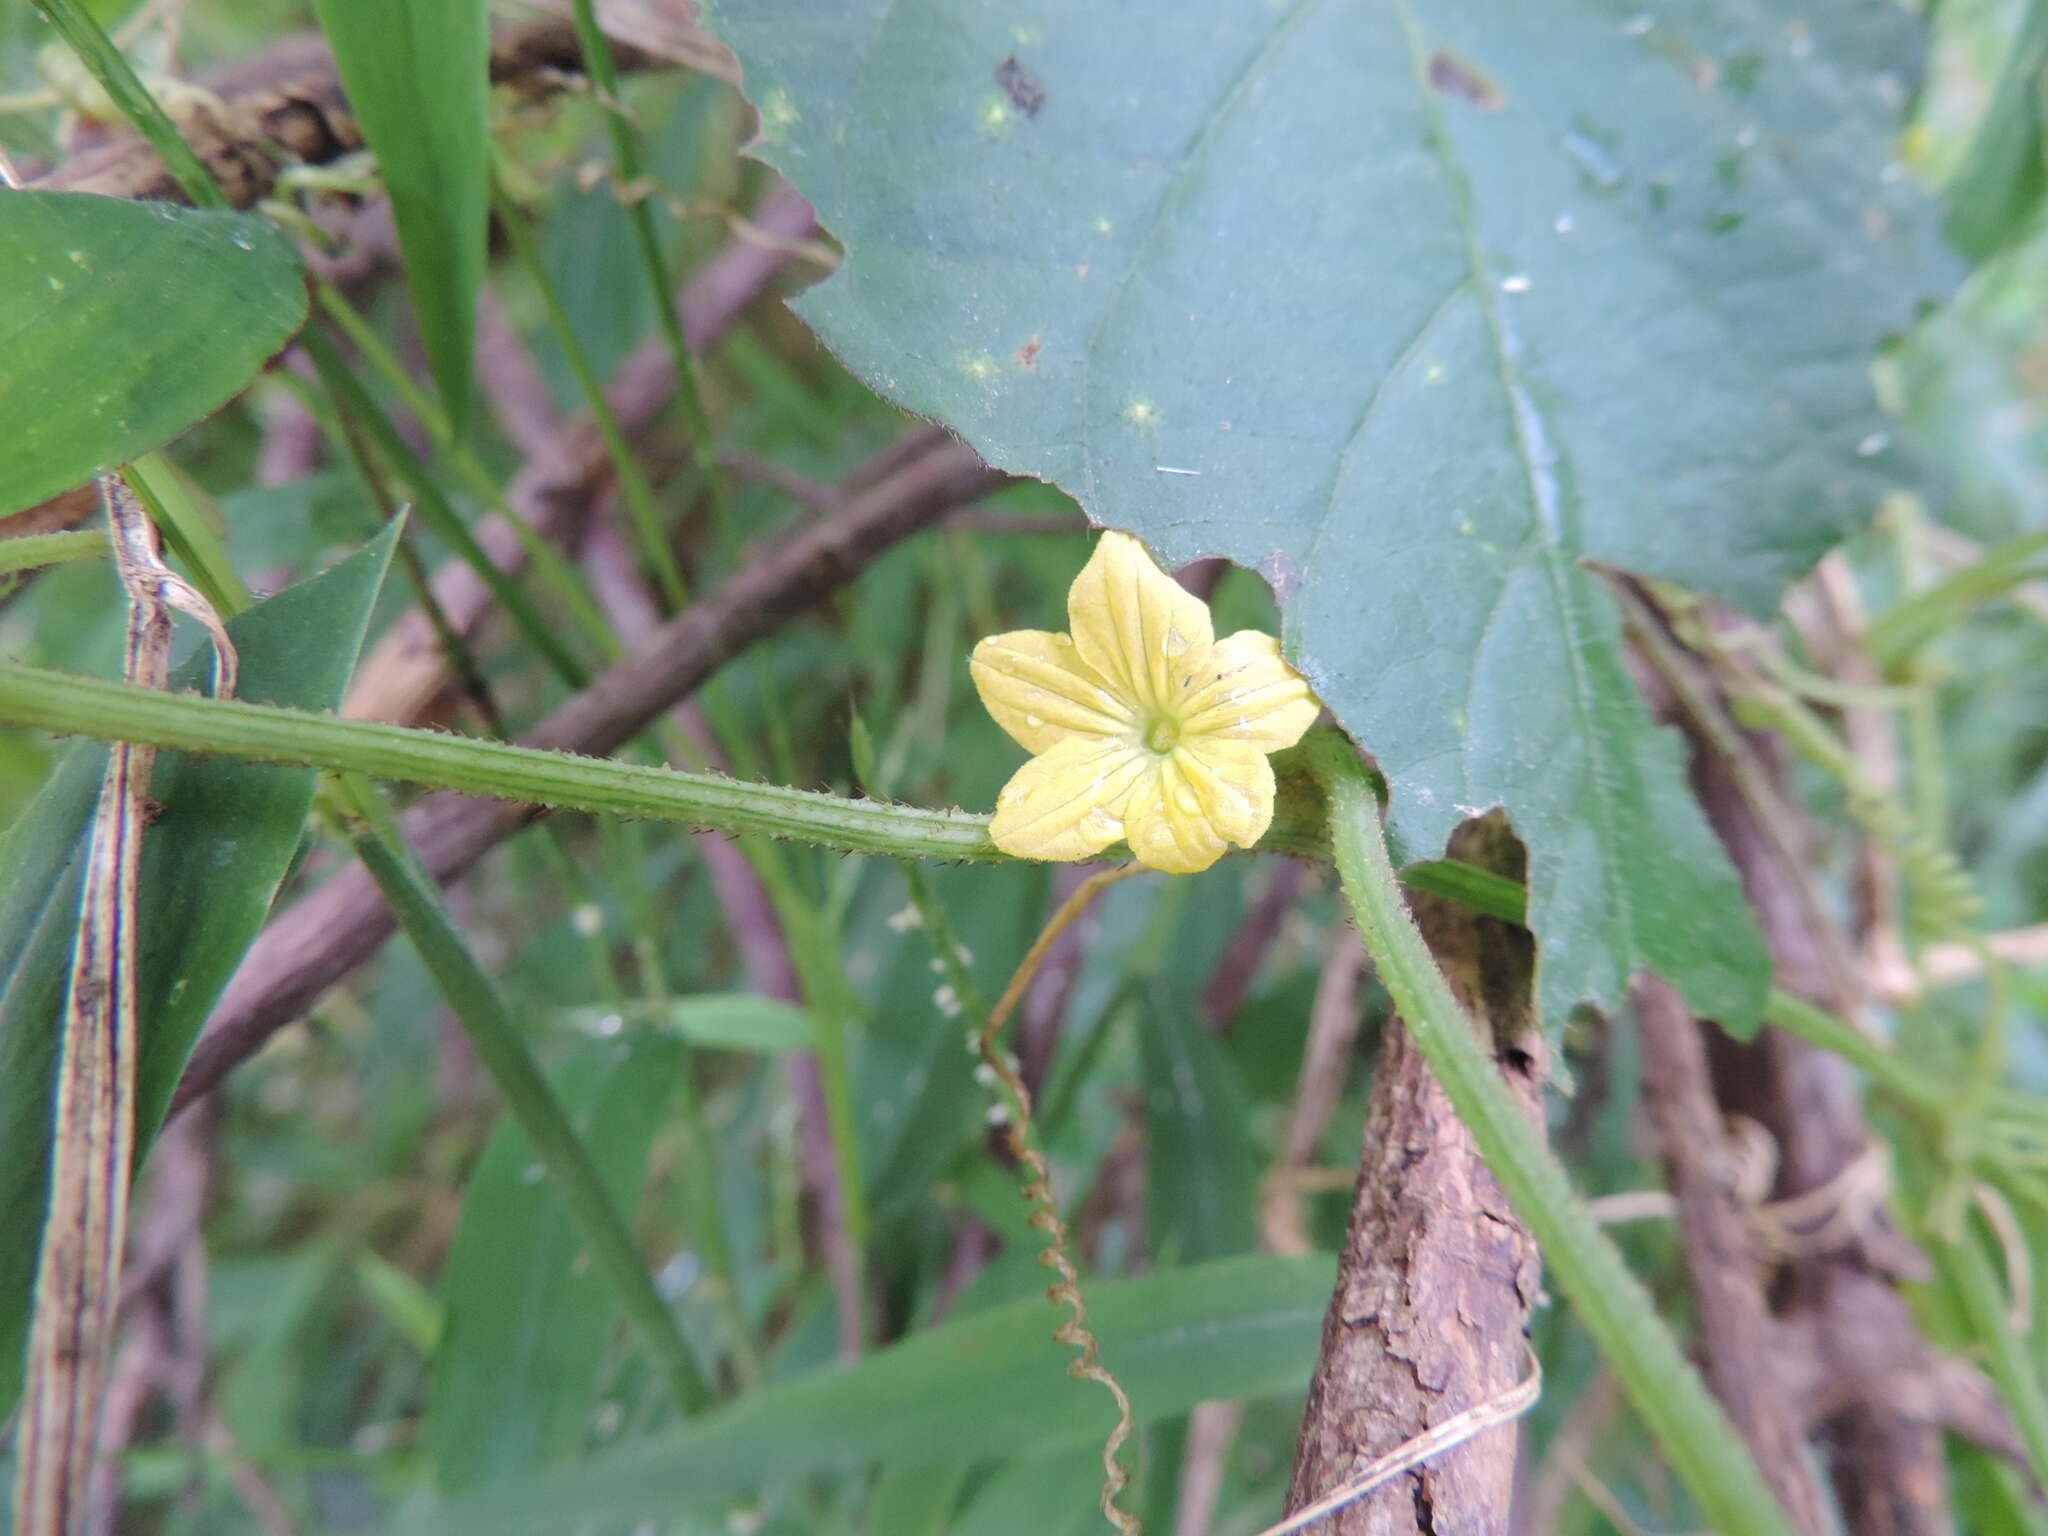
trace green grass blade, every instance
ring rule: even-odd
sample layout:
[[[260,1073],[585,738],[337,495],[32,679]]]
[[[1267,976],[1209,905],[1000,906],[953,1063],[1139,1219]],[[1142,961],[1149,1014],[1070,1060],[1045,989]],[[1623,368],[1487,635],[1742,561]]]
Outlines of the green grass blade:
[[[542,1074],[502,999],[451,922],[436,889],[411,858],[371,828],[354,837],[355,850],[471,1041],[473,1048],[567,1204],[599,1268],[605,1273],[622,1307],[663,1367],[677,1410],[690,1415],[709,1401],[709,1390],[674,1317],[658,1292],[623,1218],[589,1152]]]
[[[1100,1442],[1092,1385],[1067,1376],[1063,1353],[1050,1339],[1045,1302],[1035,1296],[920,1333],[860,1360],[766,1387],[675,1431],[647,1437],[546,1477],[513,1480],[396,1524],[397,1536],[507,1536],[676,1517],[679,1509],[717,1509],[756,1488],[867,1463],[939,1466]],[[1308,1379],[1333,1272],[1328,1258],[1286,1259],[1242,1257],[1089,1287],[1090,1319],[1146,1421],[1186,1412],[1203,1399],[1298,1394]]]
[[[381,167],[405,260],[405,269],[430,363],[457,434],[467,419],[474,371],[475,310],[486,264],[489,155],[488,5],[485,0],[316,0],[316,12],[332,48],[355,115]]]
[[[618,1308],[604,1274],[580,1259],[587,1246],[557,1187],[539,1178],[535,1146],[515,1119],[506,1119],[494,1132],[463,1196],[462,1213],[443,1279],[447,1326],[434,1366],[425,1432],[437,1486],[451,1493],[570,1459],[582,1445],[599,1391]],[[592,1038],[580,1043],[550,1075],[610,1199],[621,1211],[633,1208],[646,1173],[649,1150],[680,1072],[683,1049],[677,1041],[646,1034],[632,1041]]]
[[[137,1158],[152,1138],[204,1019],[264,920],[302,836],[315,785],[311,771],[266,769],[217,757],[165,757],[156,765],[151,796],[163,809],[146,838],[138,904],[149,916],[141,945],[138,1004],[143,1025],[137,1081]],[[46,1194],[50,1084],[78,902],[77,853],[88,833],[106,752],[82,743],[69,753],[0,843],[0,1062],[0,1223],[9,1232],[38,1232]],[[339,705],[389,558],[389,535],[324,574],[301,583],[229,622],[242,659],[241,686],[247,695],[328,709]],[[17,1393],[35,1243],[0,1244],[0,1414]],[[175,686],[198,687],[211,671],[203,655],[174,675]]]
[[[204,208],[226,208],[230,205],[220,186],[81,0],[37,0],[37,5],[134,128],[149,142],[193,205]]]

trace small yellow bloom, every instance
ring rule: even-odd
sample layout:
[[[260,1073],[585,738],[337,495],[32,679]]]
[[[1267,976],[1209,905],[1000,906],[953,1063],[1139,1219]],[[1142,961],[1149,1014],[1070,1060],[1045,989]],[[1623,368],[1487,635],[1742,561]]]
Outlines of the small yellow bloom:
[[[983,639],[975,648],[970,669],[984,703],[999,724],[1034,755],[1001,791],[991,831],[998,848],[1021,857],[1052,860],[1086,859],[1122,838],[1141,862],[1164,871],[1187,874],[1208,868],[1231,843],[1248,848],[1264,834],[1273,817],[1275,781],[1267,755],[1293,745],[1312,724],[1321,706],[1267,634],[1246,630],[1216,642],[1208,609],[1160,569],[1135,537],[1108,531],[1069,591],[1070,635],[1024,630]]]

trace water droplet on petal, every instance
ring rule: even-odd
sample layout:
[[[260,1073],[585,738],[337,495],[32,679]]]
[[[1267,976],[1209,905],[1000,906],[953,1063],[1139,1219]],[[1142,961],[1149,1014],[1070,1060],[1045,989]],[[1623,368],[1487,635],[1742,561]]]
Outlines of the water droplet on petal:
[[[1165,823],[1159,823],[1154,825],[1148,834],[1148,840],[1156,846],[1163,846],[1173,843],[1173,835],[1170,828]]]
[[[1027,714],[1025,718],[1028,726],[1033,729],[1043,728],[1045,721],[1038,714]]]
[[[1185,652],[1188,646],[1187,638],[1175,627],[1170,628],[1163,642],[1163,649],[1168,656],[1177,656]]]

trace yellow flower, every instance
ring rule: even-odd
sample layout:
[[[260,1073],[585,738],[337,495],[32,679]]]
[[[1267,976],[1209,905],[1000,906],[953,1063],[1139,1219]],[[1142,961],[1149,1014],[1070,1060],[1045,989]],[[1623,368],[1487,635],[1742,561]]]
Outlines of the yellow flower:
[[[1231,843],[1251,847],[1272,823],[1275,783],[1267,755],[1295,744],[1321,708],[1303,679],[1282,660],[1274,638],[1248,630],[1216,642],[1208,609],[1158,567],[1135,537],[1108,531],[1069,591],[1070,635],[1023,630],[983,639],[975,648],[970,669],[984,703],[999,724],[1034,755],[1000,793],[991,831],[998,848],[1023,858],[1081,860],[1124,838],[1139,861],[1165,872],[1190,873],[1208,868]]]

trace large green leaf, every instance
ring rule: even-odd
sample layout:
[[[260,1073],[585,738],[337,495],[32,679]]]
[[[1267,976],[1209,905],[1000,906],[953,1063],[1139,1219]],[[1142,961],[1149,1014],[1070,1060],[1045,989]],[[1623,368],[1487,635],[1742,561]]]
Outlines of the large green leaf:
[[[0,192],[0,421],[0,515],[28,506],[158,447],[229,400],[297,330],[307,303],[296,246],[272,225],[252,216],[70,193]]]
[[[583,1443],[620,1311],[606,1274],[588,1261],[581,1233],[557,1190],[540,1177],[541,1164],[524,1132],[508,1117],[495,1132],[469,1185],[444,1282],[447,1330],[436,1360],[426,1433],[438,1485],[449,1492],[477,1486],[570,1457]],[[680,1043],[649,1034],[632,1043],[588,1041],[552,1077],[612,1198],[622,1210],[632,1210],[644,1175],[649,1147],[677,1081],[683,1053]]]
[[[444,1536],[553,1532],[593,1524],[675,1518],[678,1509],[716,1508],[759,1486],[883,1460],[897,1467],[945,1464],[1098,1443],[1114,1417],[1100,1386],[1067,1377],[1064,1351],[1049,1339],[1057,1318],[1044,1300],[1035,1298],[947,1324],[843,1367],[768,1386],[710,1415],[547,1476],[503,1482],[395,1527]],[[1268,1395],[1305,1389],[1331,1280],[1329,1260],[1252,1257],[1089,1286],[1090,1318],[1107,1362],[1128,1388],[1143,1421],[1185,1412],[1206,1398]]]
[[[137,1077],[137,1159],[154,1135],[202,1023],[267,914],[303,833],[314,787],[315,773],[167,752],[157,760],[150,796],[162,811],[147,830],[139,879],[140,959],[137,986],[141,1035]],[[21,1349],[46,1197],[50,1106],[64,993],[76,927],[84,852],[107,753],[96,742],[75,745],[0,843],[0,1033],[0,1228],[15,1237],[0,1246],[0,1413],[20,1389]],[[389,532],[349,559],[239,615],[228,624],[241,660],[240,695],[247,699],[319,710],[338,707],[395,541]],[[202,687],[211,659],[202,655],[174,674],[174,688]],[[122,600],[109,572],[107,601]]]
[[[715,12],[762,113],[762,153],[808,193],[848,256],[799,308],[853,370],[900,403],[947,422],[997,465],[1057,481],[1101,523],[1138,531],[1169,562],[1219,552],[1265,572],[1283,602],[1286,649],[1391,780],[1396,831],[1419,856],[1475,811],[1503,803],[1532,849],[1530,920],[1544,942],[1544,997],[1553,1020],[1647,964],[1738,1028],[1760,1008],[1766,962],[1731,871],[1684,788],[1676,744],[1654,730],[1624,668],[1616,618],[1587,559],[1675,578],[1759,613],[1870,505],[1895,456],[1868,377],[1875,347],[1947,279],[1928,207],[1890,168],[1908,21],[1891,0],[1824,0],[1781,15],[1746,0],[1694,0],[1648,9],[1627,0],[1310,0],[1206,6],[1019,0],[722,0]]]
[[[488,0],[317,0],[316,10],[366,140],[376,155],[392,208],[424,344],[451,420],[461,428],[471,394],[476,303],[486,265],[489,159]]]

